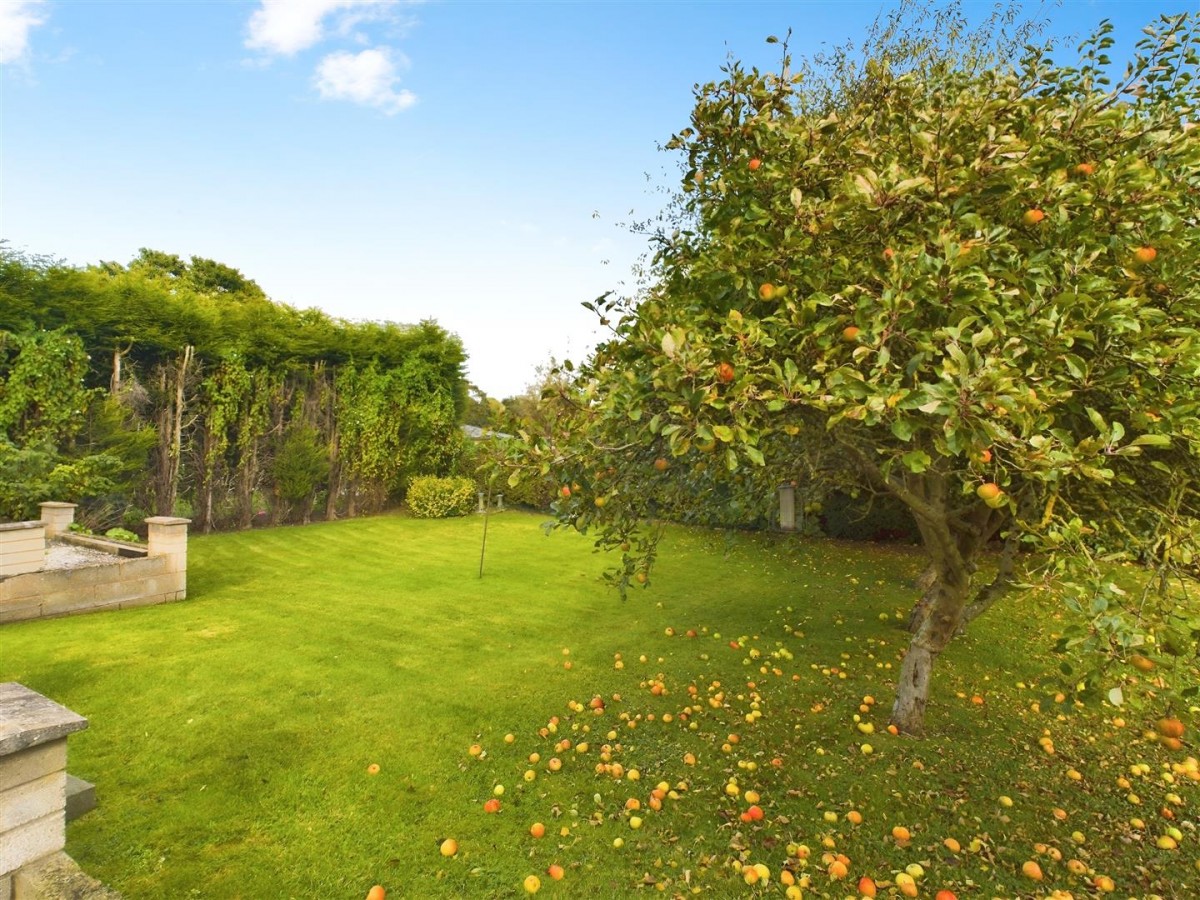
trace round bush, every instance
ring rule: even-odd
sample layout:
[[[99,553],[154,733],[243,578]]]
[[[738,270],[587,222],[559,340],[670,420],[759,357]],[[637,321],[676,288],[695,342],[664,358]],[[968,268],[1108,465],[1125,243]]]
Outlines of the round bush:
[[[475,503],[475,485],[470,479],[463,477],[446,477],[422,476],[413,479],[409,485],[407,495],[408,506],[413,515],[420,518],[438,518],[468,514]]]

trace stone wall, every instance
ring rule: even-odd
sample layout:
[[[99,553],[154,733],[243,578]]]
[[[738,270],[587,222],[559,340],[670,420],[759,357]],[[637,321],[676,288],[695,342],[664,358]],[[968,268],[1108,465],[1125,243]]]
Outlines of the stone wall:
[[[46,548],[47,526],[43,521],[32,521],[0,524],[0,577],[36,572],[44,567],[46,559]]]
[[[148,526],[148,541],[145,558],[124,558],[114,555],[112,563],[57,570],[31,571],[0,575],[0,623],[154,604],[185,599],[187,563],[187,519],[168,517],[152,517],[145,520]],[[44,529],[14,529],[13,533],[35,532],[40,535],[44,549]],[[15,524],[45,526],[44,522]]]
[[[86,719],[16,682],[0,683],[0,900],[39,900],[43,898],[114,898],[118,896],[82,873],[64,853],[67,798],[67,736],[87,727]]]

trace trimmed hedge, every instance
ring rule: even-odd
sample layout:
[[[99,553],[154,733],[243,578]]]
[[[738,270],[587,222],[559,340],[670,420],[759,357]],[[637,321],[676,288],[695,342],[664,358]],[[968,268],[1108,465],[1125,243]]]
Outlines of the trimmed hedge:
[[[439,518],[469,514],[475,503],[475,485],[472,480],[464,477],[446,477],[422,476],[413,479],[409,485],[407,495],[408,506],[413,515],[420,518]]]

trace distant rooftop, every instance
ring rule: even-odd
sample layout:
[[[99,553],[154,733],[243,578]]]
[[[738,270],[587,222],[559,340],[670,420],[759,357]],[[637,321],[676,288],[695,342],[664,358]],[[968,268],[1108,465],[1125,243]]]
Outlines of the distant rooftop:
[[[494,431],[493,429],[470,425],[460,425],[461,429],[466,436],[473,440],[491,439],[495,438],[502,439],[509,439],[514,436],[506,433]]]

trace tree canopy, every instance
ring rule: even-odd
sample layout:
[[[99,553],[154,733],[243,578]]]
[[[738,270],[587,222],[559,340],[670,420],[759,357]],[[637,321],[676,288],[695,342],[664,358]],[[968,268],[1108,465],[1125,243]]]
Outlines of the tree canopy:
[[[624,550],[611,579],[622,588],[647,580],[657,549],[652,519],[671,505],[704,506],[697,482],[725,484],[727,500],[769,497],[780,480],[795,479],[805,497],[847,488],[890,496],[910,512],[930,561],[928,589],[914,609],[912,642],[899,675],[893,724],[919,735],[933,662],[956,633],[1015,586],[1052,585],[1078,615],[1078,628],[1063,638],[1106,652],[1109,662],[1078,681],[1080,689],[1119,686],[1133,651],[1178,657],[1170,689],[1194,691],[1196,615],[1178,601],[1200,556],[1200,238],[1196,227],[1200,181],[1196,20],[1166,16],[1147,28],[1122,77],[1110,76],[1111,26],[1103,24],[1069,65],[1056,63],[1049,44],[1014,45],[1001,24],[968,33],[954,7],[926,22],[888,21],[873,32],[861,55],[845,51],[794,68],[785,43],[778,73],[727,64],[724,79],[697,87],[692,121],[666,145],[686,160],[680,193],[667,227],[657,235],[651,282],[638,298],[603,297],[590,306],[617,324],[578,373],[574,406],[550,441],[530,436],[515,465],[557,474],[563,487],[556,511],[559,524],[596,532],[598,545]],[[1130,595],[1111,568],[1124,560],[1153,569],[1162,592]]]
[[[249,524],[260,511],[273,521],[306,520],[320,504],[328,517],[379,508],[389,497],[398,497],[413,474],[446,474],[460,464],[458,421],[466,406],[465,354],[460,340],[429,319],[413,326],[387,322],[352,322],[271,301],[256,283],[231,266],[194,256],[189,259],[145,248],[127,265],[107,263],[79,269],[48,258],[31,258],[0,246],[0,467],[9,475],[0,515],[31,516],[39,499],[68,499],[85,502],[84,519],[98,526],[137,525],[146,512],[192,514],[200,528]]]

